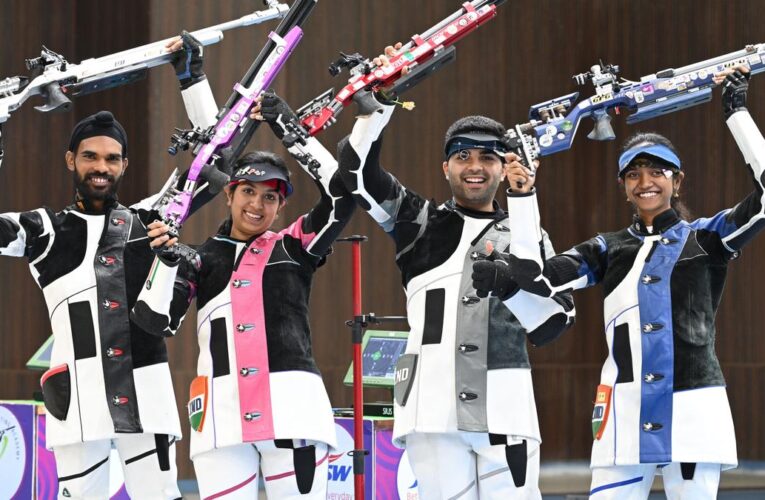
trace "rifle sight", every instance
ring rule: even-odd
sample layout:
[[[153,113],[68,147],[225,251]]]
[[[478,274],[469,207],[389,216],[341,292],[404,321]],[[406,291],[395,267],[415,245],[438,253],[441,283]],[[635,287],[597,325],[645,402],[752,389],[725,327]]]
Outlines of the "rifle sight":
[[[337,60],[330,64],[328,69],[330,74],[333,76],[338,76],[344,68],[356,67],[360,65],[364,65],[363,74],[369,74],[371,71],[371,67],[366,62],[364,57],[357,53],[351,54],[349,55],[341,52],[340,56]]]

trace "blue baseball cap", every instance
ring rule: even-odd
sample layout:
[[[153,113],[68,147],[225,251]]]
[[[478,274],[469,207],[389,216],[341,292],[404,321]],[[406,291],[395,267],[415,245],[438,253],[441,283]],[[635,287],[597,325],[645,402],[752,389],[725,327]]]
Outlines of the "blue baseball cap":
[[[668,147],[660,144],[645,143],[629,149],[620,156],[618,161],[619,169],[618,175],[621,176],[625,170],[636,157],[641,156],[649,156],[680,170],[681,168],[681,162],[677,155]]]

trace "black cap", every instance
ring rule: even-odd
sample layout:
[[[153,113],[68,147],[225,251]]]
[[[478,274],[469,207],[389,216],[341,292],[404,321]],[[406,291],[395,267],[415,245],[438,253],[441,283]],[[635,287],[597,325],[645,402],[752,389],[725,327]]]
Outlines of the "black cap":
[[[293,188],[289,180],[288,174],[285,170],[266,162],[260,163],[252,163],[241,166],[235,170],[230,180],[229,185],[237,184],[244,181],[257,182],[262,182],[272,180],[280,181],[278,184],[278,188],[282,193],[285,198],[292,194]]]
[[[105,136],[112,138],[122,145],[122,154],[123,158],[127,158],[127,135],[121,124],[116,120],[111,112],[107,111],[100,111],[80,121],[74,128],[71,135],[69,146],[69,151],[76,152],[80,142],[90,137]]]

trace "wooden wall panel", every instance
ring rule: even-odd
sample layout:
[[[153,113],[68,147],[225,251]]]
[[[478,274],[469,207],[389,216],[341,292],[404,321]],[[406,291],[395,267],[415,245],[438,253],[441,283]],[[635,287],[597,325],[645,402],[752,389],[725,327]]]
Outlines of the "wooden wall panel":
[[[405,96],[418,104],[414,112],[398,111],[386,133],[383,162],[407,187],[442,202],[450,193],[441,173],[443,132],[455,119],[468,114],[487,114],[509,125],[525,120],[530,105],[577,90],[571,77],[601,60],[621,65],[623,76],[632,79],[670,67],[682,66],[762,41],[760,6],[757,0],[624,2],[600,0],[507,0],[497,18],[460,43],[456,61]],[[584,123],[572,150],[544,159],[538,182],[542,222],[560,251],[599,232],[620,229],[630,220],[630,210],[614,179],[619,143],[637,130],[654,130],[669,136],[680,150],[687,175],[682,191],[691,210],[700,217],[733,205],[751,190],[750,178],[721,117],[719,95],[712,103],[631,127],[620,116],[613,119],[618,141],[598,144],[585,139],[590,124]],[[187,124],[174,76],[169,68],[156,68],[145,82],[77,100],[74,114],[41,116],[28,104],[6,124],[8,157],[0,174],[0,210],[21,210],[46,204],[58,208],[69,202],[71,187],[60,158],[72,124],[83,115],[105,106],[115,110],[131,137],[131,170],[121,197],[132,202],[158,189],[174,166],[187,167],[189,154],[171,158],[165,152],[172,128]],[[11,0],[10,16],[0,18],[3,56],[0,60],[0,76],[25,73],[21,60],[34,54],[41,42],[78,60],[228,20],[260,7],[260,2],[154,0],[128,4],[78,0],[70,10],[57,2]],[[305,28],[306,36],[276,82],[275,89],[296,107],[343,79],[329,77],[325,68],[340,50],[374,56],[383,46],[421,31],[457,8],[457,0],[388,0],[382,1],[322,0]],[[602,295],[598,288],[577,294],[578,321],[574,328],[552,346],[531,350],[539,414],[544,440],[543,459],[587,458],[590,450],[589,415],[600,366],[607,353],[602,333]],[[764,459],[762,386],[765,363],[765,343],[760,342],[762,317],[758,302],[765,291],[764,241],[759,237],[731,267],[727,289],[718,317],[718,353],[728,379],[741,459]],[[23,374],[23,362],[49,333],[43,301],[21,261],[1,259],[0,272],[4,348],[0,356],[0,397],[28,397],[38,375]],[[316,276],[312,302],[313,347],[334,405],[350,405],[352,392],[341,384],[350,359],[350,335],[343,323],[350,315],[350,248],[337,243],[334,254]],[[364,310],[382,314],[403,314],[404,299],[389,240],[362,212],[345,231],[370,236],[363,250]],[[264,42],[274,23],[228,32],[223,42],[207,49],[206,69],[218,102],[223,103]],[[197,358],[193,312],[178,337],[169,341],[180,412],[185,415],[184,402]],[[213,232],[226,212],[222,197],[194,217],[184,230],[184,240],[197,244]],[[292,163],[296,192],[279,220],[284,225],[307,210],[315,200],[315,190],[304,174]],[[320,139],[331,149],[352,127],[354,110],[350,107]],[[757,122],[765,121],[765,83],[754,78],[749,107]],[[265,126],[256,135],[249,149],[266,148],[285,154]],[[178,448],[182,477],[191,477],[186,440]],[[367,395],[374,400],[385,396],[380,392]]]

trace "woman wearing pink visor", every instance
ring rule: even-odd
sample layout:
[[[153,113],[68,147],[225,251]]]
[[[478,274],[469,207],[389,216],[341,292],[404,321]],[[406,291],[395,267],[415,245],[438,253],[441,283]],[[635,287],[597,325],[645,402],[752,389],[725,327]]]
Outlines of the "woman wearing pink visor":
[[[188,265],[174,276],[171,268],[159,267],[152,280],[151,291],[134,309],[134,321],[153,326],[157,334],[173,335],[179,326],[169,319],[182,316],[173,309],[185,311],[195,294],[197,302],[197,334],[200,352],[188,406],[191,425],[191,453],[202,498],[257,499],[258,474],[261,470],[269,499],[326,499],[328,454],[337,441],[329,399],[312,353],[308,313],[313,274],[324,261],[330,246],[352,216],[354,202],[337,175],[337,161],[317,140],[311,137],[301,147],[300,164],[316,183],[320,198],[310,211],[279,231],[270,230],[293,190],[284,160],[269,152],[250,152],[236,162],[226,194],[230,215],[215,235],[197,248],[198,266]],[[253,118],[261,112],[279,138],[284,137],[283,123],[296,118],[286,104],[273,94],[265,94],[261,107],[255,107]]]

